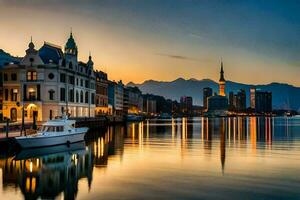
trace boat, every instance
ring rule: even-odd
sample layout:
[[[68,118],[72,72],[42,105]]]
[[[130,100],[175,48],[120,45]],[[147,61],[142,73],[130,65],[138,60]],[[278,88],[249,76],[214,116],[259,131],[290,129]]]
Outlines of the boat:
[[[87,127],[77,128],[75,126],[75,120],[69,120],[67,116],[62,117],[54,120],[50,120],[43,124],[40,130],[36,134],[25,136],[16,137],[15,140],[19,144],[21,148],[34,148],[59,145],[64,144],[70,145],[68,144],[84,141],[85,132],[89,131]]]

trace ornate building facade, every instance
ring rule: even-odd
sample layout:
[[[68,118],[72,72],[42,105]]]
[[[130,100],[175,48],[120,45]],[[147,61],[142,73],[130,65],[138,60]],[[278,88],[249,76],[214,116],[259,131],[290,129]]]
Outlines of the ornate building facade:
[[[63,52],[61,47],[45,42],[43,46],[37,51],[32,41],[30,42],[25,55],[19,64],[9,64],[4,66],[2,70],[3,76],[3,116],[17,122],[22,119],[22,114],[24,109],[24,117],[25,121],[32,121],[34,117],[39,121],[45,121],[68,112],[73,117],[93,117],[95,114],[95,77],[93,67],[93,62],[90,55],[87,63],[78,61],[78,49],[72,34],[71,33]]]

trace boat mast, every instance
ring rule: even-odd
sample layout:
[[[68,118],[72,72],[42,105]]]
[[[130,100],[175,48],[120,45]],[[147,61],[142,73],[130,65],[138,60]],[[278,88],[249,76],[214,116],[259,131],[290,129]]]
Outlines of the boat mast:
[[[66,115],[67,117],[69,112],[68,111],[68,99],[69,95],[68,86],[68,77],[69,77],[66,73]]]

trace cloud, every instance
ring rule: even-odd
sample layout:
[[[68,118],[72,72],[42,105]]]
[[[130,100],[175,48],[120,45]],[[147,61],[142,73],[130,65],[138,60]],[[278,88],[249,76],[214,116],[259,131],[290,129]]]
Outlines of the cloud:
[[[156,53],[156,55],[162,56],[174,59],[183,60],[200,61],[199,60],[195,58],[189,57],[182,55],[167,54],[165,53]]]

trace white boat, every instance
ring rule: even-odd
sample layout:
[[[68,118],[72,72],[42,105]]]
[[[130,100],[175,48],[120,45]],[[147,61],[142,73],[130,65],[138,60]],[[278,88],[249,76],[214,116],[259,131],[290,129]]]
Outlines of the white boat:
[[[79,128],[75,128],[75,120],[70,120],[65,116],[59,119],[50,120],[43,124],[41,130],[37,134],[25,136],[17,137],[15,138],[18,144],[23,148],[31,148],[51,146],[63,144],[69,144],[79,142],[84,140],[85,133],[88,131],[88,128],[86,127]]]

